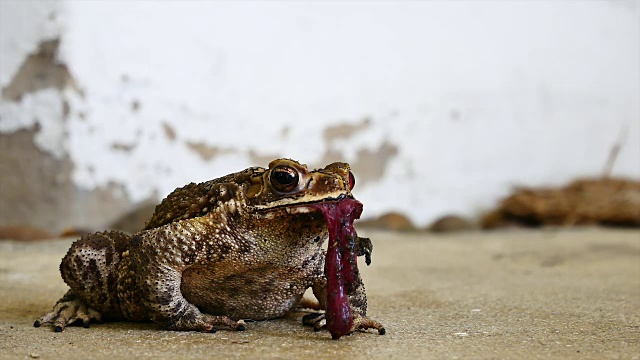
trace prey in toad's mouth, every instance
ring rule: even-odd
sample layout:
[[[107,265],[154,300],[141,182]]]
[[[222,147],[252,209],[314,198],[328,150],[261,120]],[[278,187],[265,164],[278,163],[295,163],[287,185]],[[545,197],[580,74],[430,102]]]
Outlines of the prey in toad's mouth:
[[[306,289],[311,288],[325,314],[312,314],[303,318],[303,323],[319,330],[326,326],[334,339],[355,331],[373,328],[384,334],[384,326],[367,317],[367,298],[357,267],[357,256],[364,255],[370,263],[371,241],[357,236],[353,223],[359,216],[363,206],[351,195],[355,180],[347,163],[333,163],[321,169],[309,171],[305,165],[289,159],[271,161],[268,168],[255,167],[205,182],[189,184],[172,192],[157,207],[143,230],[133,235],[116,232],[90,233],[74,243],[60,265],[61,275],[71,289],[52,310],[36,321],[35,326],[51,323],[57,332],[78,321],[88,327],[91,320],[122,320],[139,321],[152,320],[171,330],[193,330],[213,332],[220,326],[244,331],[245,325],[241,319],[265,320],[280,317],[299,305]],[[323,250],[322,243],[329,238],[328,251]]]

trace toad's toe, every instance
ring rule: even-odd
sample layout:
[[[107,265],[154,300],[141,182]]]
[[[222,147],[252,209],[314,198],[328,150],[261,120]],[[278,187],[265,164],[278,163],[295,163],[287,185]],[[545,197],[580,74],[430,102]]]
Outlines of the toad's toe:
[[[387,333],[383,325],[379,322],[371,319],[365,316],[356,316],[354,318],[352,327],[351,331],[362,330],[372,329],[376,329],[379,335],[383,335]]]

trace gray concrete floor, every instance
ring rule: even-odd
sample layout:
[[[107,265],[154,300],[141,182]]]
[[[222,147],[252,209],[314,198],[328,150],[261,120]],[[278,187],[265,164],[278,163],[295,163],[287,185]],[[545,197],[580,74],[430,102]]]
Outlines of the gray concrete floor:
[[[327,332],[316,333],[300,324],[301,312],[273,321],[249,323],[246,332],[219,331],[214,334],[163,331],[154,324],[117,323],[95,324],[90,329],[71,327],[59,334],[46,327],[33,328],[33,321],[50,308],[67,289],[58,272],[59,263],[73,239],[34,243],[0,242],[0,358],[40,358],[44,359],[109,358],[261,358],[523,358],[640,359],[640,230],[589,229],[457,233],[448,235],[386,233],[361,231],[361,235],[370,236],[374,242],[373,265],[361,268],[369,297],[369,315],[385,324],[388,334],[360,333],[333,342]]]

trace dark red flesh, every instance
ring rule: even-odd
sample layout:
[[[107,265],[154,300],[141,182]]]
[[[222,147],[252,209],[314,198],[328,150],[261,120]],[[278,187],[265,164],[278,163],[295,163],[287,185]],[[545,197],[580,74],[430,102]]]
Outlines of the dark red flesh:
[[[326,220],[329,232],[329,241],[325,264],[325,274],[327,278],[327,304],[326,315],[327,327],[333,339],[338,339],[342,336],[349,334],[353,323],[353,318],[349,302],[348,295],[354,291],[354,275],[358,271],[357,266],[358,238],[352,223],[361,216],[362,205],[359,201],[347,198],[338,202],[325,203],[317,205],[322,212]]]

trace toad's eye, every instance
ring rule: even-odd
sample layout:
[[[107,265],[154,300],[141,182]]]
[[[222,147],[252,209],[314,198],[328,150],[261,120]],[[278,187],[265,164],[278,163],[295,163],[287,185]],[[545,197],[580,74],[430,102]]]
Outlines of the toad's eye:
[[[299,180],[299,175],[297,170],[291,167],[282,165],[274,168],[270,174],[270,178],[271,184],[276,191],[283,192],[289,192],[293,190],[298,186]]]
[[[354,188],[355,184],[355,177],[351,171],[349,172],[348,181],[350,190],[352,190]]]

